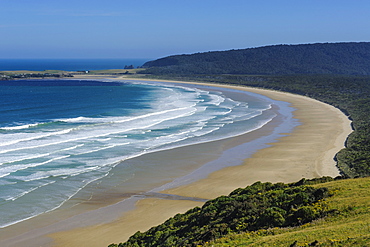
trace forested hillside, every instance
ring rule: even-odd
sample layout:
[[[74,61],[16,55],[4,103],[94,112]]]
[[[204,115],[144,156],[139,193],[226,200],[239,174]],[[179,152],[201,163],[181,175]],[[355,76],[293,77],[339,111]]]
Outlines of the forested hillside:
[[[210,52],[187,55],[175,55],[159,59],[145,63],[143,67],[148,69],[142,73],[156,74],[179,74],[183,75],[206,74],[263,74],[267,75],[290,74],[335,74],[358,75],[370,75],[370,42],[353,43],[324,43],[312,44],[290,45],[278,45],[236,50]]]

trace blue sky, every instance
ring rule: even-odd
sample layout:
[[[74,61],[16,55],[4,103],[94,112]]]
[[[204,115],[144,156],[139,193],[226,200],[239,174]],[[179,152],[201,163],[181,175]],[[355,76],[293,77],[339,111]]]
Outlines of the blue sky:
[[[19,0],[0,0],[0,58],[157,58],[175,54],[183,54],[219,50],[237,49],[277,44],[290,44],[328,42],[370,41],[370,1],[366,0],[259,0],[139,0]]]

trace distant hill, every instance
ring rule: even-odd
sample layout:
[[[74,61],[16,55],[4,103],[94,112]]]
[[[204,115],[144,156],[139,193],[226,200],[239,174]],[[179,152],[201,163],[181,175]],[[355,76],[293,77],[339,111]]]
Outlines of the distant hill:
[[[192,75],[197,74],[263,74],[268,75],[275,74],[335,74],[358,75],[370,75],[370,42],[351,42],[349,43],[325,43],[290,45],[278,45],[236,50],[208,52],[188,55],[178,55],[170,56],[147,62],[142,66],[147,69],[142,73],[155,74],[159,75],[166,74]]]

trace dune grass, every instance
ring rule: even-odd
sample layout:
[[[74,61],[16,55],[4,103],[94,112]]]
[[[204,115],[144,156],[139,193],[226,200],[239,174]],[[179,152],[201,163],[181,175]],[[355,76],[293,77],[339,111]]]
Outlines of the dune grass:
[[[314,185],[315,188],[326,187],[332,193],[331,197],[327,198],[325,203],[328,210],[332,210],[334,213],[327,217],[298,227],[286,228],[276,228],[229,235],[207,244],[205,246],[223,247],[224,246],[368,246],[370,243],[370,178],[360,178],[356,179],[352,179],[335,181],[321,184]]]

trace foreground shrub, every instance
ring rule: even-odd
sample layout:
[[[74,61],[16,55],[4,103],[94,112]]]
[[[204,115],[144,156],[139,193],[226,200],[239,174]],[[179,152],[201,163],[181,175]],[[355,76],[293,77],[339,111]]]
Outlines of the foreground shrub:
[[[188,211],[184,214],[178,214],[160,225],[152,228],[144,233],[138,232],[134,235],[126,242],[111,246],[127,247],[128,246],[196,246],[225,235],[234,232],[252,231],[274,227],[278,227],[297,226],[322,217],[327,214],[323,200],[329,194],[327,188],[322,188],[316,189],[305,184],[305,180],[294,184],[287,184],[279,183],[275,184],[258,182],[243,189],[238,189],[234,191],[228,196],[222,196],[207,202],[201,207],[197,207]]]

